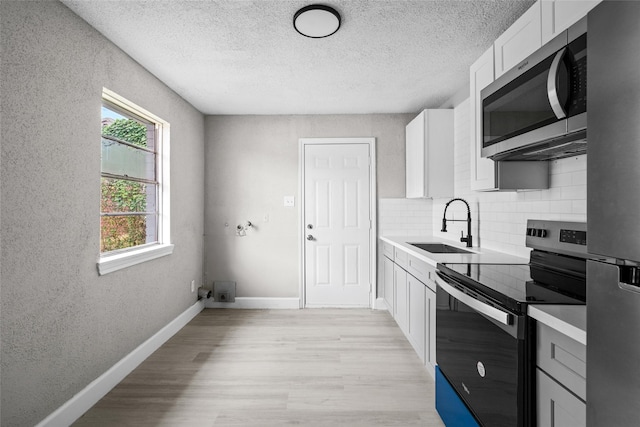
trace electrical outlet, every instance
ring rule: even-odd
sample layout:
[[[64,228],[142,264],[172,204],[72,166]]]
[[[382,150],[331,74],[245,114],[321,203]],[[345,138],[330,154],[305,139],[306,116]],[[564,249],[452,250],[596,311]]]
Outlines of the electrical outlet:
[[[287,207],[294,207],[295,205],[295,196],[284,196],[284,206]]]
[[[194,292],[195,290],[195,280],[192,280],[191,283],[191,292]]]

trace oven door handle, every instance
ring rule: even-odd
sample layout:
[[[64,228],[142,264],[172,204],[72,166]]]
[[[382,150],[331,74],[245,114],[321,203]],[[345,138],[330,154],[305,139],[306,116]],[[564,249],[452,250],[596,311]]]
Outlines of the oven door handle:
[[[511,325],[512,315],[482,302],[460,291],[451,285],[437,272],[436,283],[439,286],[446,292],[458,300],[484,315],[499,322],[500,323],[508,326]]]

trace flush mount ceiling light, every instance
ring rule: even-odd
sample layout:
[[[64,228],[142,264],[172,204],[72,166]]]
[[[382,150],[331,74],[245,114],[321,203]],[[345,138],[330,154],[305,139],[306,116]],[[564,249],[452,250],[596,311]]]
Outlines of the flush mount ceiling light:
[[[328,6],[318,4],[314,4],[302,8],[295,13],[293,20],[294,27],[301,35],[312,38],[322,38],[327,37],[335,33],[340,28],[341,20],[340,14],[334,9]]]

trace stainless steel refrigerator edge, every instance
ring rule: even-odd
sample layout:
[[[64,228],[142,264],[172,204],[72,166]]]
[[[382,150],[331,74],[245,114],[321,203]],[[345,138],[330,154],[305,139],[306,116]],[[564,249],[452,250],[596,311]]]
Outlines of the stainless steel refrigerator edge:
[[[587,275],[587,427],[622,426],[637,426],[640,421],[640,302],[640,284],[637,277],[640,256],[640,1],[604,1],[588,14],[588,127],[587,192],[588,251],[603,261],[588,261]]]

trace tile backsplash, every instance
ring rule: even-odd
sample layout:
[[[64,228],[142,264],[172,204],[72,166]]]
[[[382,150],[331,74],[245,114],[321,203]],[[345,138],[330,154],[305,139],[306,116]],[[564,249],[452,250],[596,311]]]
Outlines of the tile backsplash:
[[[527,258],[530,250],[525,246],[526,219],[540,219],[574,221],[586,221],[586,155],[550,161],[550,188],[546,190],[511,192],[479,192],[470,190],[470,162],[468,145],[470,137],[469,99],[455,107],[455,163],[455,197],[464,198],[470,204],[472,219],[472,233],[475,246],[501,251]],[[441,233],[442,216],[447,199],[429,200],[395,199],[381,199],[378,204],[379,231],[381,235],[423,235],[441,239],[458,241],[461,230],[466,234],[466,208],[463,203],[452,203],[448,210],[446,218],[460,220],[462,222],[448,222],[448,233]],[[430,220],[424,220],[431,212]]]
[[[379,235],[398,236],[427,236],[432,234],[432,220],[433,214],[432,207],[433,201],[429,199],[386,198],[388,199],[378,199],[378,229]]]

